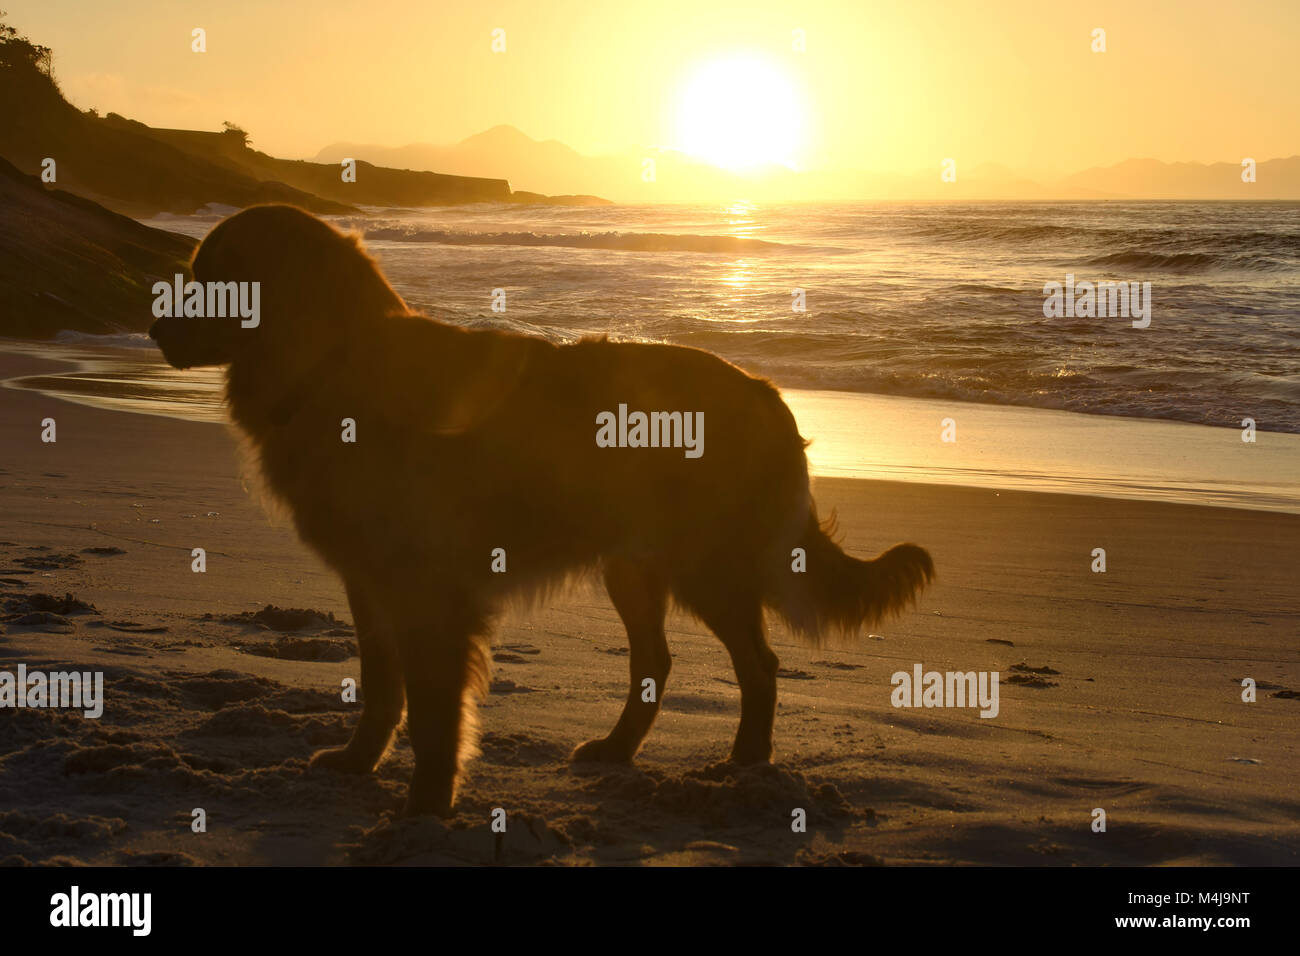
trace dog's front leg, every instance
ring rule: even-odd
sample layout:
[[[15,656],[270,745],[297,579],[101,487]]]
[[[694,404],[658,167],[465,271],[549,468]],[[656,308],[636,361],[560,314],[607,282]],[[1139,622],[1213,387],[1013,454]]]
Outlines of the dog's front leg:
[[[475,752],[476,721],[475,714],[476,696],[486,691],[487,665],[484,648],[476,638],[478,624],[453,611],[435,622],[421,621],[421,628],[403,628],[399,640],[407,697],[407,729],[416,764],[405,809],[408,815],[428,814],[451,816],[457,782],[464,761]]]
[[[347,746],[318,751],[311,759],[311,765],[352,773],[369,773],[375,768],[389,747],[395,729],[401,717],[405,698],[397,643],[391,625],[375,614],[362,585],[354,580],[345,583],[357,636],[361,661],[362,714]]]

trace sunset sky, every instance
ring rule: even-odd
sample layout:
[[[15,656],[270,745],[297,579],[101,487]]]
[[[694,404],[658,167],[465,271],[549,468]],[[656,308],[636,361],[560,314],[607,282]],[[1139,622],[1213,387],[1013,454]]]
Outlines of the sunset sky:
[[[395,146],[413,142],[450,143],[499,124],[512,124],[536,139],[557,139],[586,154],[618,153],[649,147],[680,148],[723,164],[737,151],[804,169],[912,170],[935,167],[936,157],[961,156],[966,164],[998,163],[1034,176],[1052,177],[1133,157],[1210,162],[1288,156],[1300,152],[1300,67],[1294,49],[1300,30],[1300,4],[1293,0],[1132,2],[933,2],[661,0],[645,3],[555,0],[465,4],[424,0],[313,0],[309,2],[129,0],[7,0],[8,21],[35,41],[54,47],[56,76],[72,102],[162,126],[213,129],[229,119],[249,130],[255,147],[282,157],[308,157],[339,139]],[[207,29],[208,52],[192,54],[190,32],[196,25]],[[1107,53],[1090,51],[1094,27],[1105,28]],[[506,52],[492,53],[492,29],[505,29]],[[806,35],[806,52],[791,49],[796,28]]]

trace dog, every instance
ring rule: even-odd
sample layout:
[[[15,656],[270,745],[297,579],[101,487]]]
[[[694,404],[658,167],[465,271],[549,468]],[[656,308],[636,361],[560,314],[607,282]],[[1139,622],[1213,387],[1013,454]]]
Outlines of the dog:
[[[217,225],[196,249],[191,266],[197,283],[259,283],[261,312],[255,323],[232,316],[164,315],[149,332],[174,367],[225,366],[228,412],[256,453],[265,484],[289,509],[301,538],[342,577],[359,641],[363,710],[348,744],[313,754],[311,765],[354,773],[371,773],[385,755],[404,712],[415,761],[405,812],[450,816],[458,780],[477,748],[476,708],[488,688],[490,627],[510,599],[537,599],[575,575],[599,571],[630,643],[630,685],[621,715],[610,734],[577,747],[574,761],[631,762],[656,717],[671,664],[663,623],[670,601],[701,619],[727,647],[740,687],[741,717],[730,758],[742,766],[771,760],[778,662],[765,637],[765,608],[812,643],[904,610],[934,577],[932,557],[920,546],[900,543],[873,560],[854,559],[839,548],[812,502],[803,437],[775,387],[700,349],[592,338],[564,345],[498,330],[467,330],[410,311],[354,237],[290,205],[245,208]]]

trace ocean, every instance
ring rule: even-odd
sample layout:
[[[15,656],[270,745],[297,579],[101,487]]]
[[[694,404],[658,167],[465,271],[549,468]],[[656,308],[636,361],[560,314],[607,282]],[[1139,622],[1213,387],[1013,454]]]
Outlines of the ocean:
[[[922,397],[1235,426],[1250,416],[1261,430],[1300,433],[1300,203],[1166,203],[807,204],[768,206],[739,203],[714,205],[562,207],[484,205],[407,211],[374,209],[369,218],[334,217],[339,225],[360,231],[395,286],[411,305],[439,319],[469,325],[498,325],[561,341],[592,334],[703,347],[787,387]],[[1140,329],[1124,318],[1046,318],[1043,285],[1067,278],[1150,283],[1150,324]],[[220,216],[153,219],[150,223],[201,238]],[[492,311],[494,289],[504,290],[504,312]],[[804,311],[793,310],[795,289],[803,289]]]
[[[821,473],[994,483],[1188,500],[1187,489],[1203,491],[1199,501],[1300,509],[1300,203],[1160,202],[755,205],[735,204],[584,207],[482,205],[418,210],[367,209],[367,217],[331,217],[342,228],[356,229],[406,302],[435,318],[474,327],[503,327],[561,342],[589,335],[703,347],[773,381],[788,393],[802,425],[809,414],[841,437],[809,452]],[[101,403],[208,420],[221,418],[219,376],[206,369],[180,373],[161,366],[156,351],[97,350],[96,344],[151,348],[145,336],[63,336],[83,367],[72,376],[43,376],[22,384]],[[979,407],[1066,412],[1110,421],[1110,428],[1068,427],[1073,418],[1003,416],[1021,423],[1013,456],[978,456],[960,465],[938,463],[923,452],[929,441],[894,442],[888,424],[868,444],[865,432],[883,410],[928,435],[943,417]],[[1045,283],[1136,282],[1150,311],[1144,323],[1121,315],[1046,317]],[[1117,417],[1206,425],[1192,431],[1122,432],[1132,440],[1130,461],[1111,461]],[[1260,433],[1277,433],[1267,452],[1223,470],[1222,442],[1236,442],[1248,417]],[[229,209],[207,215],[155,218],[149,224],[201,238]],[[1043,437],[1063,431],[1096,445],[1062,447]],[[1142,461],[1147,446],[1164,448],[1159,461]],[[844,432],[843,421],[861,422],[857,433]]]
[[[377,214],[374,221],[356,222],[396,286],[413,305],[448,322],[505,325],[561,340],[593,334],[704,347],[786,387],[923,397],[1236,426],[1251,416],[1261,430],[1300,433],[1300,204],[1177,203],[753,205],[590,208],[481,208]],[[1044,318],[1044,284],[1076,280],[1150,282],[1150,324],[1141,330],[1122,318]],[[491,312],[492,289],[505,289],[505,313]],[[804,289],[804,312],[793,311],[795,289]]]

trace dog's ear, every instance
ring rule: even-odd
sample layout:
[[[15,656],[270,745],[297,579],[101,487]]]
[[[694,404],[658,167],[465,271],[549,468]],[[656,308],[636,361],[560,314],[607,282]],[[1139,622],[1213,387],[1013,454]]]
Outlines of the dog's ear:
[[[382,393],[399,399],[396,411],[414,427],[431,434],[446,437],[467,433],[489,417],[512,396],[541,352],[552,347],[540,339],[495,331],[470,331],[413,315],[385,322],[390,337],[380,369],[384,382]]]

